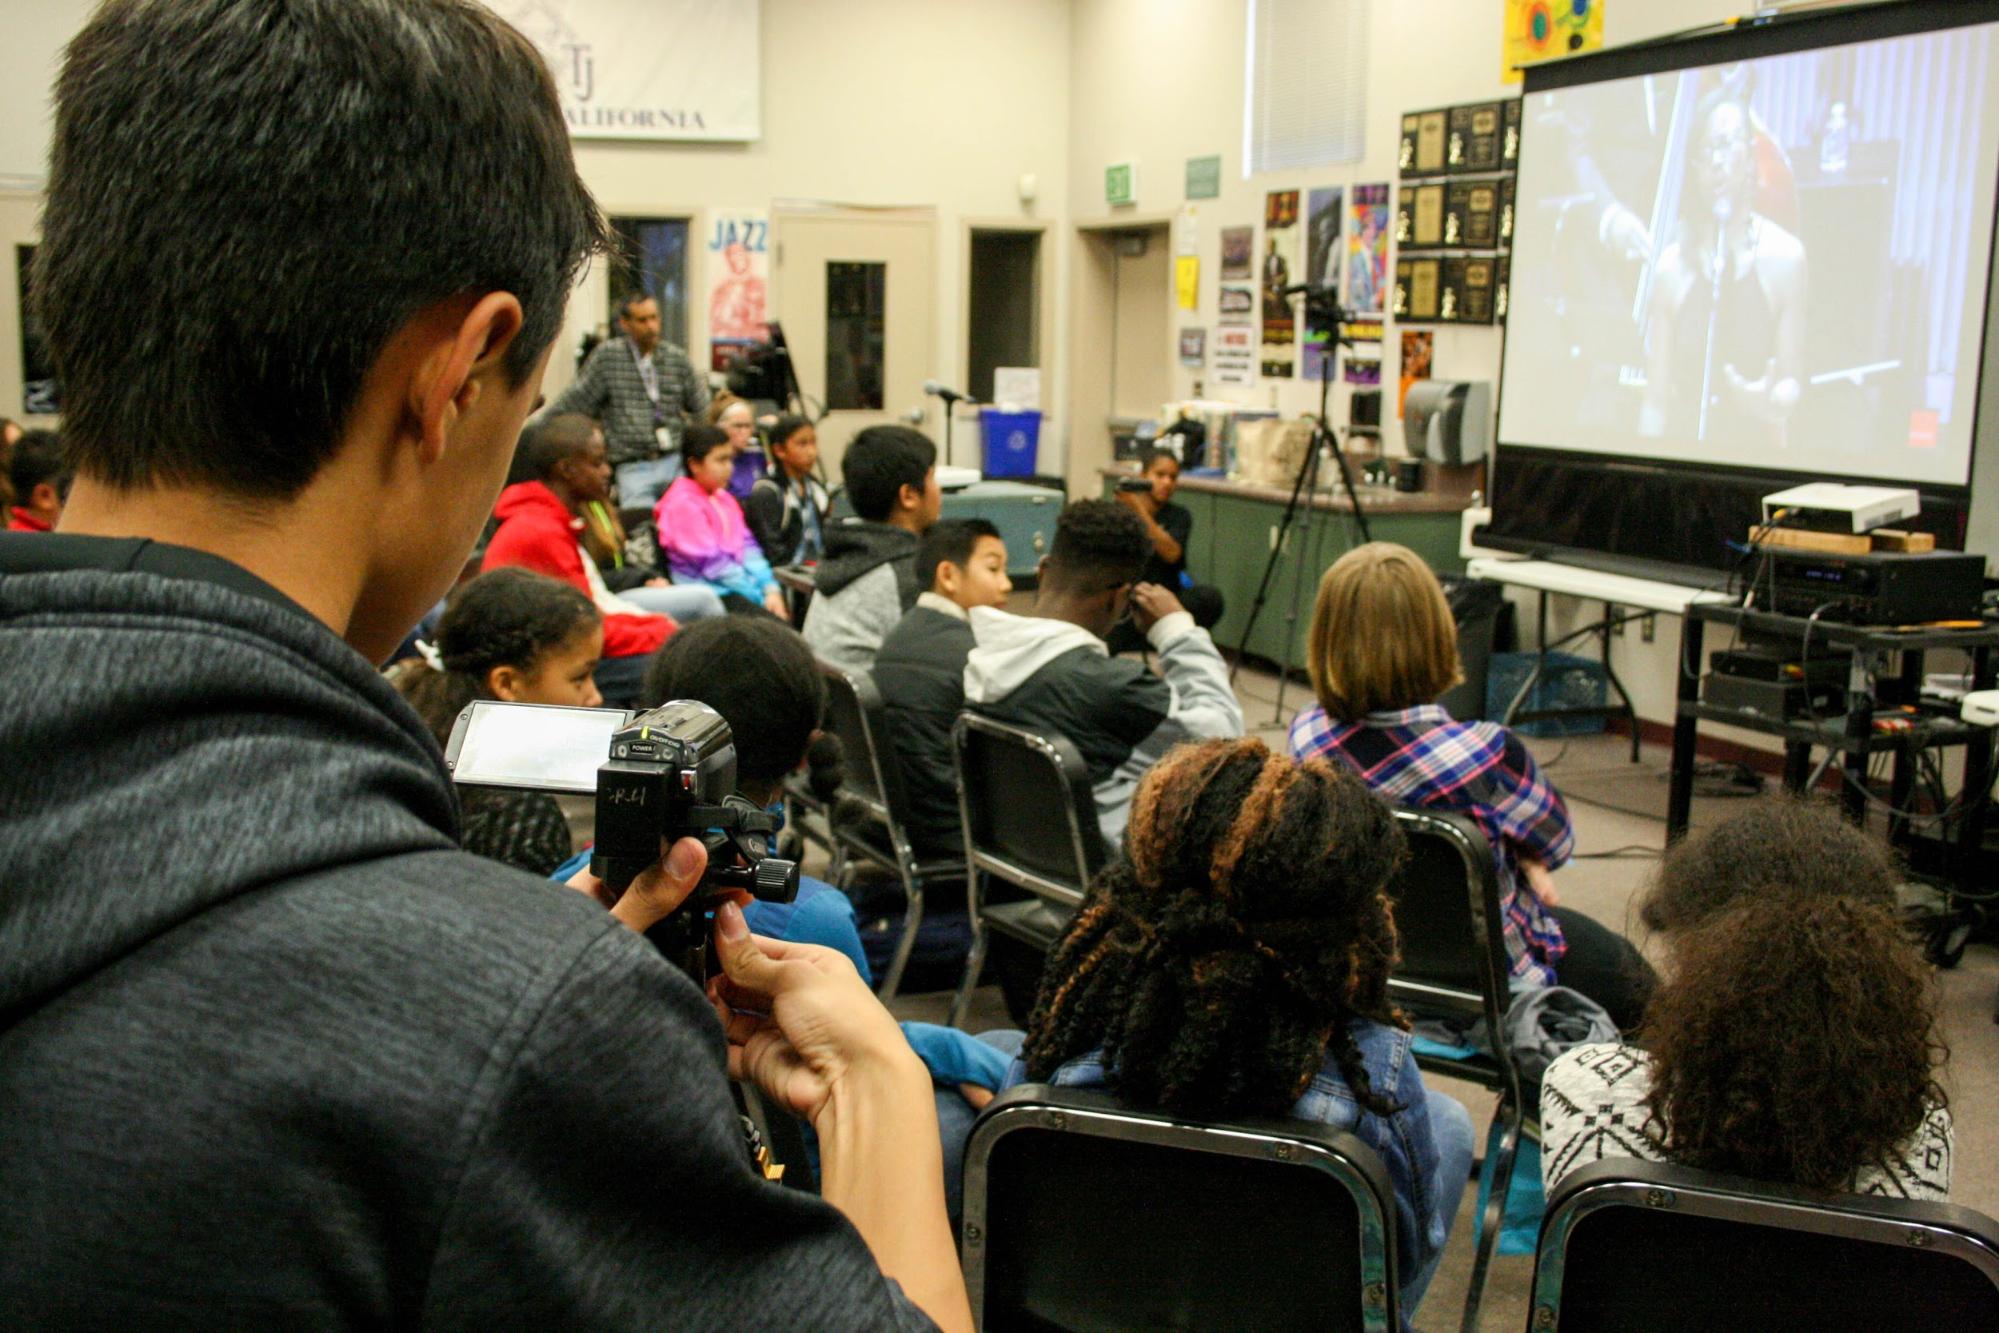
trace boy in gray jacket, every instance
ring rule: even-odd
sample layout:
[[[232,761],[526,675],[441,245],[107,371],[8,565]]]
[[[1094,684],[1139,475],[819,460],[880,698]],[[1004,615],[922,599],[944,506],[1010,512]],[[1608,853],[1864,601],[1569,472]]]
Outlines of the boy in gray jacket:
[[[845,490],[856,514],[828,528],[825,554],[815,572],[815,592],[801,632],[817,657],[851,672],[870,670],[879,646],[920,595],[914,568],[920,538],[940,516],[941,496],[935,474],[936,446],[919,432],[904,426],[877,426],[858,433],[841,461]]]
[[[981,606],[968,613],[976,645],[966,662],[965,699],[973,710],[1040,733],[1067,736],[1088,765],[1103,835],[1112,848],[1122,839],[1133,795],[1143,775],[1168,749],[1187,740],[1240,737],[1244,719],[1215,644],[1168,589],[1135,583],[1151,548],[1142,525],[1131,509],[1109,501],[1084,499],[1063,509],[1049,555],[1041,562],[1036,614],[1028,618]],[[1127,612],[1157,654],[1162,676],[1138,662],[1109,656],[1104,639]]]

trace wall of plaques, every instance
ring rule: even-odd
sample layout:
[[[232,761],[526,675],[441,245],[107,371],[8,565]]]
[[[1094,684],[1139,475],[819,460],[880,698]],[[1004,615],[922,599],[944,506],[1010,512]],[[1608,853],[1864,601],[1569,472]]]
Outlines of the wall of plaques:
[[[1522,102],[1514,99],[1403,114],[1394,231],[1396,252],[1392,315],[1399,323],[1488,325],[1505,322]]]

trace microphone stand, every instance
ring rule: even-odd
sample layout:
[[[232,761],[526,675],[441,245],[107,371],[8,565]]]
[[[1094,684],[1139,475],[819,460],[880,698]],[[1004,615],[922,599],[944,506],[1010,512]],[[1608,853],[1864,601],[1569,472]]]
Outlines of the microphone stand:
[[[1268,597],[1270,585],[1285,549],[1293,523],[1302,517],[1303,529],[1293,549],[1295,565],[1291,602],[1287,618],[1284,650],[1279,665],[1277,701],[1271,725],[1282,724],[1283,702],[1294,653],[1297,625],[1310,556],[1316,556],[1311,540],[1314,506],[1308,497],[1301,511],[1300,500],[1316,490],[1322,445],[1330,448],[1349,500],[1352,518],[1363,542],[1372,542],[1371,529],[1341,443],[1328,418],[1329,389],[1336,373],[1339,349],[1352,341],[1345,331],[1345,315],[1331,287],[1306,292],[1306,315],[1324,318],[1329,331],[1318,412],[1313,419],[1313,433],[1292,488],[1242,633],[1231,672],[1232,684]]]

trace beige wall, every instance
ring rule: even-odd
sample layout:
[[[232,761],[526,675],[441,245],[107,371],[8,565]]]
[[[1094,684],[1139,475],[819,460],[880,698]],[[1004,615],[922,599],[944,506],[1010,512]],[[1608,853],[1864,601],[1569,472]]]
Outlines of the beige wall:
[[[956,386],[965,370],[963,230],[972,218],[984,225],[1021,218],[1061,219],[1066,214],[1070,0],[763,0],[762,139],[752,144],[645,144],[578,141],[575,151],[583,177],[609,211],[691,218],[697,243],[709,211],[814,202],[935,208],[938,219],[934,363],[924,372]],[[38,188],[46,155],[46,101],[59,50],[93,6],[90,0],[0,0],[0,81],[0,182]],[[1064,250],[1051,244],[1043,277],[1044,403],[1059,404],[1066,321]],[[581,282],[549,371],[549,393],[568,383],[580,334],[604,319],[604,282],[592,273]],[[19,354],[10,249],[7,276],[0,278],[0,414],[18,414]],[[705,282],[696,259],[690,274],[690,343],[705,346]],[[32,207],[19,217],[0,193],[0,241],[32,224]],[[1037,177],[1037,201],[1023,207],[1017,185],[1024,173]],[[933,400],[926,428],[941,438],[942,423]],[[1043,436],[1060,442],[1061,422],[1052,421]]]
[[[1171,372],[1174,397],[1190,394],[1200,373],[1177,366],[1176,330],[1182,325],[1212,325],[1217,295],[1220,227],[1261,224],[1265,192],[1394,180],[1401,112],[1518,94],[1500,75],[1501,5],[1460,0],[1376,0],[1370,21],[1366,153],[1359,163],[1242,177],[1246,0],[1077,0],[1073,8],[1069,131],[1071,200],[1079,218],[1126,212],[1152,217],[1182,206],[1186,158],[1220,153],[1223,163],[1220,198],[1197,202],[1201,263],[1200,310],[1173,313],[1156,354]],[[1635,627],[1615,644],[1613,662],[1645,718],[1671,720],[1678,621],[1662,620],[1655,643],[1642,644]],[[1606,8],[1607,42],[1632,42],[1724,18],[1743,7],[1734,0],[1618,0]],[[1497,381],[1502,335],[1500,329],[1436,327],[1436,375]],[[1250,389],[1222,389],[1207,381],[1207,396],[1275,407],[1289,414],[1316,410],[1317,381],[1260,381]],[[1103,170],[1113,162],[1136,161],[1138,198],[1129,210],[1108,210],[1103,203]],[[1589,606],[1564,598],[1555,600],[1551,631],[1565,632]],[[1392,326],[1384,346],[1384,380],[1396,374],[1399,344]],[[1344,421],[1346,386],[1336,384],[1330,417]],[[1532,634],[1532,603],[1517,592],[1526,634]],[[1400,449],[1390,425],[1389,448]]]
[[[698,240],[704,210],[822,202],[846,205],[934,207],[938,218],[934,376],[959,388],[965,371],[965,228],[1008,219],[1061,219],[1066,213],[1070,6],[1067,0],[763,0],[762,140],[749,145],[577,143],[577,158],[584,178],[609,210],[666,216],[691,212]],[[1044,368],[1043,405],[1058,404],[1066,317],[1066,270],[1061,247],[1050,246],[1043,284],[1042,324],[1052,332]],[[572,305],[563,348],[574,349],[583,330],[604,320],[604,282],[586,274]],[[690,343],[705,346],[703,279],[691,272]],[[559,348],[549,375],[550,393],[571,377],[572,358]],[[1036,177],[1037,199],[1030,207],[1019,202],[1018,182],[1025,173]],[[925,429],[942,441],[940,405],[932,399]],[[1044,440],[1060,438],[1060,422],[1045,427]]]

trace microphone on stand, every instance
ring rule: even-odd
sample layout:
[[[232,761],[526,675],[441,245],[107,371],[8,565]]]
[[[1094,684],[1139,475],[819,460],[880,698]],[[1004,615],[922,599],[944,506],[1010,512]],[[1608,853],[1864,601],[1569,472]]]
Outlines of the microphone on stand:
[[[959,392],[945,386],[935,379],[927,379],[923,385],[923,392],[927,395],[939,397],[945,402],[947,409],[961,402],[972,401],[970,396]]]

